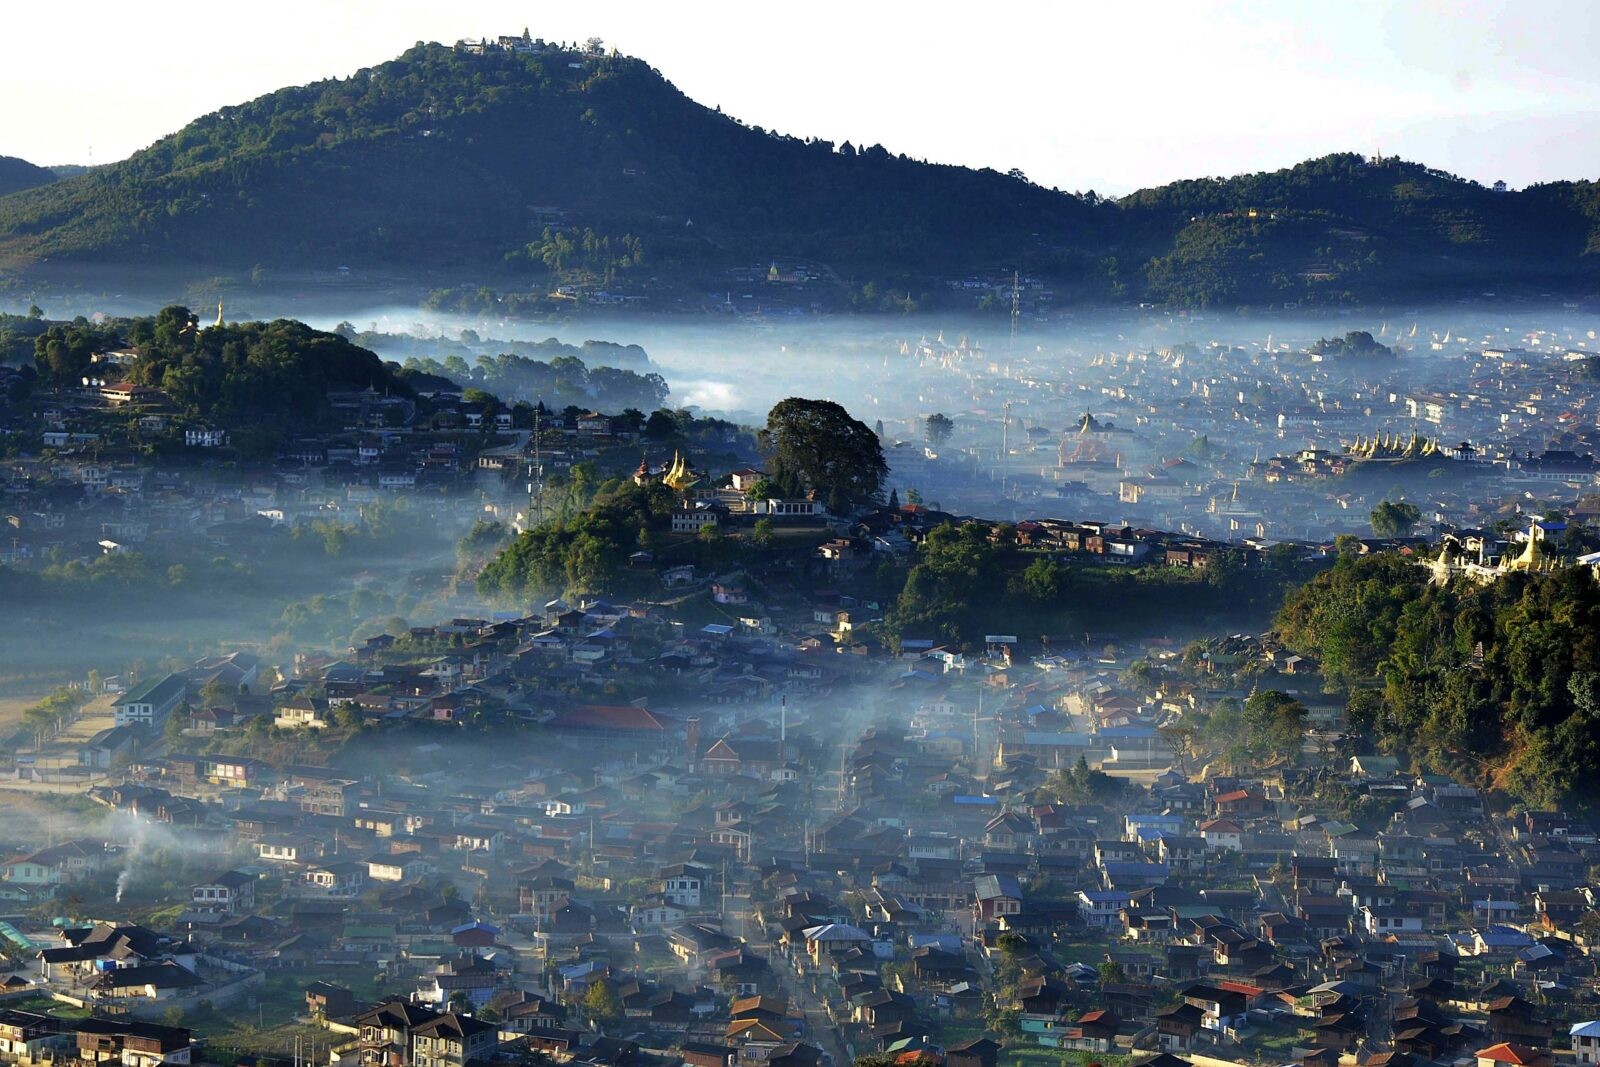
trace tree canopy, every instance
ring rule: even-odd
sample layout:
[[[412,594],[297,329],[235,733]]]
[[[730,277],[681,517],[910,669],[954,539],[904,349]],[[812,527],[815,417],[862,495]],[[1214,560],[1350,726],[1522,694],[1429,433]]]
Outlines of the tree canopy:
[[[1327,683],[1351,692],[1351,728],[1370,732],[1379,746],[1429,768],[1469,775],[1505,788],[1523,802],[1540,806],[1593,805],[1600,797],[1591,769],[1600,761],[1600,586],[1584,568],[1569,568],[1550,573],[1507,575],[1486,586],[1462,581],[1443,588],[1433,582],[1427,569],[1392,554],[1344,558],[1288,597],[1278,619],[1278,633],[1289,647],[1320,660]]]
[[[1309,347],[1312,354],[1328,357],[1362,358],[1381,357],[1390,357],[1394,355],[1393,349],[1377,341],[1369,331],[1349,331],[1343,337],[1327,338],[1320,338]]]
[[[414,389],[374,353],[335,333],[322,332],[297,321],[241,322],[203,328],[189,308],[172,304],[154,315],[98,325],[87,320],[50,324],[34,338],[34,360],[40,377],[59,384],[74,384],[89,371],[93,353],[125,341],[136,349],[139,357],[125,368],[128,384],[160,389],[184,414],[232,428],[251,426],[273,438],[299,429],[326,426],[331,415],[328,391],[371,389],[386,396],[413,398]]]
[[[870,427],[849,415],[845,408],[834,401],[788,398],[773,406],[758,442],[770,458],[774,480],[792,492],[815,490],[831,510],[841,511],[876,500],[888,471],[881,444]]]
[[[1414,505],[1408,502],[1393,502],[1385,500],[1379,503],[1373,510],[1370,517],[1372,528],[1375,534],[1381,537],[1401,537],[1408,536],[1421,520],[1420,510]]]

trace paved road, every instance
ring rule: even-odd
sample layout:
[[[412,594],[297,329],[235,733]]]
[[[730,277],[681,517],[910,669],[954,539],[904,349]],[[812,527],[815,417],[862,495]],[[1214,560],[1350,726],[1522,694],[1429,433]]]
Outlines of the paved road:
[[[853,1060],[837,1028],[829,1017],[821,999],[811,990],[808,979],[797,975],[788,961],[779,957],[774,962],[774,968],[793,1003],[801,1008],[806,1018],[808,1040],[820,1048],[831,1057],[836,1067],[847,1067]]]
[[[765,943],[752,922],[748,899],[724,895],[723,900],[723,929],[727,932],[742,937],[767,954],[774,974],[788,999],[804,1013],[807,1030],[805,1039],[823,1050],[831,1059],[834,1067],[847,1067],[853,1060],[837,1029],[828,1015],[822,1000],[810,987],[809,981],[798,973],[793,964],[776,950],[776,946]]]

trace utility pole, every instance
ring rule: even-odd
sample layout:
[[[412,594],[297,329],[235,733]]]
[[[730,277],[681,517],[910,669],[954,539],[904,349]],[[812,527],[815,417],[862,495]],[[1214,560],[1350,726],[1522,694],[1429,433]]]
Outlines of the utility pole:
[[[1011,403],[1007,399],[1003,405],[1002,428],[1002,445],[1000,458],[1001,474],[1001,497],[1006,498],[1008,487],[1009,428],[1009,414]]]
[[[983,692],[981,687],[978,692],[978,700],[973,713],[973,768],[975,779],[980,763],[979,723],[982,712]]]
[[[1021,307],[1020,300],[1020,272],[1014,270],[1013,284],[1011,296],[1010,329],[1011,348],[1015,349],[1019,333]]]
[[[846,777],[846,759],[848,748],[848,742],[841,742],[840,751],[839,783],[838,802],[837,810],[843,812],[845,805]]]

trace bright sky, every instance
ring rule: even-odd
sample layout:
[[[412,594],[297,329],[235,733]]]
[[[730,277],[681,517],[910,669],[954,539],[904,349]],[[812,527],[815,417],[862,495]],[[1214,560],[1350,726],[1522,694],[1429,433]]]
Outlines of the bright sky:
[[[206,112],[291,84],[347,73],[392,57],[415,42],[522,32],[556,41],[597,37],[651,63],[690,96],[754,124],[793,134],[872,144],[933,161],[1022,169],[1039,184],[1114,194],[1179,178],[1275,168],[1340,149],[1397,154],[1487,182],[1503,178],[1515,186],[1555,178],[1600,177],[1600,67],[1591,60],[1600,41],[1600,5],[1588,0],[1336,0],[1332,2],[1163,0],[955,3],[944,0],[818,0],[796,5],[729,0],[594,0],[556,5],[479,0],[162,0],[157,6],[112,0],[18,4],[4,16],[11,47],[0,67],[0,152],[45,164],[117,160]]]

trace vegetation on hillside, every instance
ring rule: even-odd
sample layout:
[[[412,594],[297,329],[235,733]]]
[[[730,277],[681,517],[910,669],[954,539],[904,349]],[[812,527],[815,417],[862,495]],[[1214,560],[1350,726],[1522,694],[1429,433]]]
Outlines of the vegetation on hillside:
[[[580,593],[614,593],[631,554],[668,529],[678,494],[659,484],[640,486],[618,479],[601,486],[594,499],[569,517],[558,517],[521,534],[480,571],[476,580],[478,592],[488,598],[505,602],[531,603],[540,598],[565,591]]]
[[[411,397],[412,388],[376,355],[335,334],[318,331],[298,321],[247,322],[202,328],[190,310],[175,304],[150,317],[96,324],[84,320],[53,324],[35,338],[34,356],[40,377],[54,384],[75,385],[90,370],[92,354],[126,340],[139,354],[126,369],[128,384],[158,388],[187,415],[233,428],[268,427],[274,435],[306,427],[326,425],[331,413],[327,395],[330,390],[374,390],[382,394]]]
[[[581,272],[601,281],[619,272],[785,255],[825,259],[842,269],[985,262],[1071,243],[1109,212],[996,172],[924,164],[874,148],[802,140],[751,127],[690,100],[641,60],[572,53],[470,55],[431,43],[349,77],[286,89],[205,116],[126,160],[0,201],[0,256],[14,263],[75,257],[302,269],[346,265],[500,267],[533,281]]]
[[[907,575],[886,621],[896,638],[921,638],[971,647],[981,644],[985,634],[1002,633],[1033,639],[1043,636],[1080,637],[1088,633],[1126,633],[1179,622],[1180,628],[1199,630],[1209,623],[1227,623],[1270,614],[1291,582],[1302,581],[1322,565],[1287,547],[1248,567],[1242,553],[1225,553],[1201,572],[1164,566],[1110,567],[1060,561],[1018,547],[1012,526],[967,523],[942,525],[930,531]]]
[[[541,302],[559,285],[578,281],[605,288],[625,279],[700,292],[708,279],[781,256],[821,263],[842,305],[875,311],[916,306],[952,274],[1017,267],[1047,279],[1060,300],[1152,299],[1187,307],[1475,296],[1485,291],[1589,292],[1600,275],[1600,192],[1592,182],[1556,183],[1503,193],[1415,163],[1337,153],[1274,172],[1181,181],[1113,201],[1041,188],[1020,174],[929,164],[884,149],[788,136],[745,124],[687,98],[641,59],[581,53],[473,55],[428,43],[351,76],[282,90],[205,116],[126,160],[0,197],[0,265],[57,274],[87,263],[166,266],[197,277],[371,268],[419,278],[457,270],[464,280],[429,297],[435,308],[501,311],[499,291]]]
[[[1522,802],[1536,806],[1592,805],[1599,795],[1591,770],[1600,760],[1600,585],[1584,567],[1543,574],[1510,574],[1487,586],[1461,582],[1444,587],[1431,583],[1429,571],[1395,554],[1345,558],[1288,597],[1278,619],[1279,633],[1291,648],[1320,660],[1328,684],[1351,692],[1351,727],[1359,735],[1370,734],[1383,750],[1399,753],[1418,766],[1469,774],[1503,787]]]
[[[1147,272],[1151,296],[1182,306],[1214,306],[1476,295],[1487,288],[1503,292],[1509,286],[1581,289],[1594,283],[1597,266],[1584,254],[1600,245],[1600,190],[1592,182],[1554,183],[1515,192],[1497,192],[1447,173],[1398,159],[1369,160],[1354,153],[1337,153],[1277,171],[1183,181],[1134,193],[1119,202],[1128,228],[1164,251],[1156,251]]]

